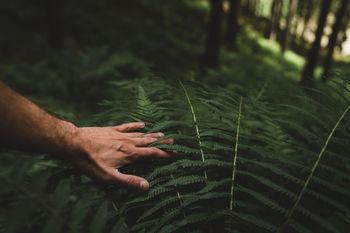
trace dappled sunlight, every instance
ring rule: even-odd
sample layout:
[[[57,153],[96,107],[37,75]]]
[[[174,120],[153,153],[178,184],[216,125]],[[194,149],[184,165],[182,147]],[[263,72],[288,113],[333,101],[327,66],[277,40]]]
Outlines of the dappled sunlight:
[[[305,64],[305,58],[297,54],[291,50],[289,50],[284,53],[284,57],[288,62],[293,63],[297,66],[300,70],[300,72]]]

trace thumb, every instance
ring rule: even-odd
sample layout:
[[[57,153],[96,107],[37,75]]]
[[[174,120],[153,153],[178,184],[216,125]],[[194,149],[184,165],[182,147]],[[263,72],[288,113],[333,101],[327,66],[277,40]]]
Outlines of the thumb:
[[[122,184],[131,188],[136,189],[143,191],[147,191],[149,189],[149,185],[148,181],[143,178],[137,176],[124,174],[118,171],[118,169],[116,169],[115,172],[115,176],[118,182]]]

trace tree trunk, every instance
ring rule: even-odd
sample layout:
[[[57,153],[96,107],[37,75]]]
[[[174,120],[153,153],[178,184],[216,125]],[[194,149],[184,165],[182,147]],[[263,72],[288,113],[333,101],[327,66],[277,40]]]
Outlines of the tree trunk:
[[[259,7],[260,0],[254,0],[253,3],[252,7],[252,11],[254,14],[254,16],[257,9],[258,5]]]
[[[265,36],[271,40],[276,41],[277,37],[277,32],[279,28],[279,22],[280,18],[281,6],[282,1],[280,0],[274,0],[271,10],[271,18],[267,34],[267,36]]]
[[[243,3],[244,3],[243,6],[244,11],[248,13],[249,12],[250,0],[244,0]]]
[[[220,51],[221,39],[221,26],[222,22],[223,8],[222,6],[223,0],[210,0],[211,6],[209,21],[208,23],[207,36],[203,61],[202,68],[216,67],[218,64],[218,60]]]
[[[315,37],[315,40],[312,45],[311,49],[308,54],[307,58],[306,65],[302,74],[302,79],[300,84],[305,87],[313,87],[314,85],[313,77],[314,75],[314,71],[317,61],[318,53],[319,55],[320,44],[327,18],[331,3],[331,0],[323,0],[322,7],[318,22],[318,26]]]
[[[304,40],[304,35],[308,25],[310,19],[312,14],[313,1],[311,0],[307,0],[306,13],[304,18],[303,29],[300,37],[301,37],[302,40]]]
[[[238,22],[240,6],[241,4],[241,0],[229,0],[230,4],[230,8],[228,14],[228,19],[227,38],[228,48],[232,50],[235,50],[236,48],[236,38],[237,34],[239,31],[239,26]]]
[[[342,47],[343,43],[347,40],[347,30],[349,26],[350,20],[350,4],[348,4],[347,12],[344,17],[344,21],[341,28],[339,34],[338,32],[338,37],[336,45],[336,49],[337,47],[341,52],[343,48]]]
[[[294,17],[297,8],[298,2],[298,0],[290,0],[290,4],[289,11],[287,18],[286,27],[283,34],[281,42],[281,47],[283,54],[285,51],[288,47],[288,41],[291,28],[292,21]]]
[[[331,73],[332,58],[333,58],[334,49],[336,45],[339,31],[340,31],[343,22],[345,25],[346,23],[342,21],[345,15],[348,3],[348,0],[342,0],[341,5],[336,15],[336,21],[333,26],[332,30],[332,34],[330,36],[328,46],[328,52],[325,59],[323,66],[323,71],[322,80],[325,81],[330,77]]]
[[[291,32],[293,35],[298,36],[297,33],[298,35],[298,18],[297,13],[294,18],[296,19],[294,21],[293,19],[292,21],[293,27]],[[293,25],[293,20],[294,22],[294,23]]]

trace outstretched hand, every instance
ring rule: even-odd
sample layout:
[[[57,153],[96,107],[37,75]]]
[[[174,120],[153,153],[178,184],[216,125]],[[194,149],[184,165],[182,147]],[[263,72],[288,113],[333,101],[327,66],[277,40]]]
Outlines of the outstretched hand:
[[[142,122],[128,123],[113,127],[85,127],[79,128],[69,122],[56,118],[49,114],[27,99],[17,93],[0,81],[0,144],[9,148],[13,148],[42,153],[49,153],[61,158],[68,159],[79,167],[86,173],[91,176],[105,182],[122,184],[136,189],[143,190],[149,189],[149,183],[143,178],[131,175],[122,174],[118,169],[127,164],[142,158],[166,158],[172,156],[168,152],[152,147],[147,147],[165,135],[158,133],[145,134],[133,131],[142,129],[146,126]],[[158,144],[172,144],[173,140],[169,138],[158,142]]]
[[[79,156],[73,158],[73,162],[85,172],[89,175],[93,177],[108,183],[116,183],[140,190],[149,190],[149,183],[145,179],[140,177],[121,173],[118,169],[125,165],[142,158],[166,158],[171,157],[171,153],[162,150],[154,147],[146,147],[165,135],[161,133],[144,134],[139,132],[129,132],[145,128],[145,124],[141,122],[135,122],[133,123],[128,123],[113,127],[87,127],[79,128],[74,140],[74,142],[79,151]],[[170,138],[159,142],[158,144],[172,144],[174,140]]]

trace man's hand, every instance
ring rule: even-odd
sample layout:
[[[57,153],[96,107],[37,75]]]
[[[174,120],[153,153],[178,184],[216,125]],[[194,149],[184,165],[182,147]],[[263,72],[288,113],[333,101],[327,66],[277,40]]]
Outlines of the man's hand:
[[[112,127],[94,127],[78,128],[69,122],[58,119],[49,114],[27,99],[17,93],[0,81],[0,145],[16,149],[20,149],[28,151],[53,154],[59,158],[67,159],[74,163],[89,175],[103,181],[111,183],[117,183],[145,191],[149,188],[149,184],[145,179],[135,176],[122,174],[117,170],[121,167],[138,159],[149,157],[160,158],[165,158],[170,156],[170,154],[154,147],[146,147],[150,144],[154,142],[164,135],[160,133],[145,134],[129,132],[144,128],[144,123],[130,123]],[[169,144],[173,143],[173,139],[167,139],[160,142]]]
[[[113,127],[91,127],[79,128],[74,140],[74,144],[80,151],[78,158],[73,156],[73,162],[89,175],[105,182],[121,184],[139,190],[149,190],[149,184],[145,179],[132,175],[126,175],[117,170],[125,165],[142,158],[167,158],[171,156],[169,153],[154,147],[146,147],[150,144],[162,137],[164,133],[157,133],[145,134],[137,132],[129,132],[141,129],[145,127],[144,123],[138,122],[133,123],[129,123]],[[166,139],[158,143],[172,144],[174,139]]]

